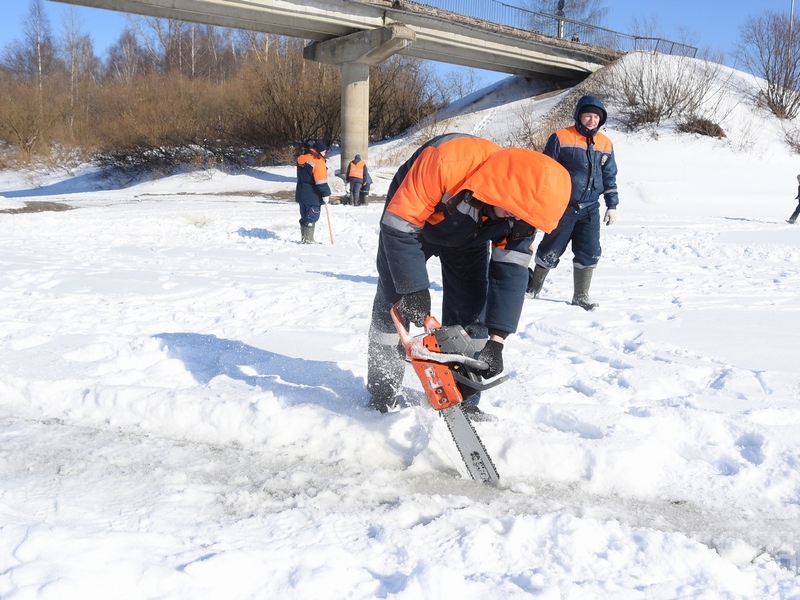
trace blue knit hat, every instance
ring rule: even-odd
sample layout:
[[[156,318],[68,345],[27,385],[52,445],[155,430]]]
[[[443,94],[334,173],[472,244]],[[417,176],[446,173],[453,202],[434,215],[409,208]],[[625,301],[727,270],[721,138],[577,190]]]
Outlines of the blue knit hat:
[[[311,146],[313,150],[314,150],[321,154],[322,152],[326,152],[327,148],[323,142],[317,141]]]

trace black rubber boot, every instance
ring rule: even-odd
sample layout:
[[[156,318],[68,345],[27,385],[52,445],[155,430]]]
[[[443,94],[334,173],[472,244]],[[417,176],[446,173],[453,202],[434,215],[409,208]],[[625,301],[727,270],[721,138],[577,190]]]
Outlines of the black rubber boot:
[[[590,267],[582,268],[574,267],[573,273],[574,283],[574,294],[571,304],[583,308],[588,311],[595,308],[599,305],[592,301],[589,296],[589,290],[594,268]]]
[[[547,275],[550,270],[537,264],[533,270],[529,269],[529,273],[528,286],[526,292],[526,296],[530,298],[536,298],[540,293]]]

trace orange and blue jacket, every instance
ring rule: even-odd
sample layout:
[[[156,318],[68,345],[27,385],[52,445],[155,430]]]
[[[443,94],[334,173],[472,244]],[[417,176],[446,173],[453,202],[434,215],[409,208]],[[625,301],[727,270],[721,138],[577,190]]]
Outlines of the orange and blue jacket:
[[[349,182],[356,180],[363,182],[366,178],[367,168],[366,164],[363,159],[357,162],[354,160],[349,163],[346,173],[346,181]]]
[[[485,323],[490,328],[512,333],[516,330],[527,284],[528,269],[532,256],[532,246],[536,228],[549,233],[555,228],[566,207],[570,193],[569,174],[560,164],[543,154],[522,148],[502,148],[487,140],[463,134],[449,134],[435,138],[421,147],[398,171],[389,187],[386,206],[381,221],[381,243],[389,263],[396,292],[404,295],[430,286],[425,262],[434,247],[471,248],[491,241],[488,300]],[[517,219],[499,218],[494,211],[495,206],[512,213]]]
[[[324,157],[311,148],[297,158],[297,181],[295,193],[295,201],[302,204],[317,206],[321,206],[324,198],[332,195],[327,179],[327,169]]]
[[[559,130],[550,136],[543,152],[564,166],[570,174],[572,187],[570,206],[579,209],[599,203],[599,198],[602,193],[607,208],[616,208],[618,201],[616,180],[617,168],[611,140],[601,132],[597,132],[592,135],[585,135],[575,125]]]

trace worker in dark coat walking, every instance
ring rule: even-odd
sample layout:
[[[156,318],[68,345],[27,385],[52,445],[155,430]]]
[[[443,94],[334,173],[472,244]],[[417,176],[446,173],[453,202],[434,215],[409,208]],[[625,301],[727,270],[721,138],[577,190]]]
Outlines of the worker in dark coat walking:
[[[299,204],[300,214],[301,238],[304,244],[315,244],[314,235],[315,226],[320,217],[320,207],[327,202],[331,194],[331,190],[328,183],[326,161],[325,156],[327,149],[324,143],[318,141],[297,158],[297,181],[295,193],[295,201]]]
[[[787,221],[789,224],[794,224],[800,214],[800,173],[797,177],[798,183],[798,193],[795,200],[798,200],[798,205],[790,217]]]

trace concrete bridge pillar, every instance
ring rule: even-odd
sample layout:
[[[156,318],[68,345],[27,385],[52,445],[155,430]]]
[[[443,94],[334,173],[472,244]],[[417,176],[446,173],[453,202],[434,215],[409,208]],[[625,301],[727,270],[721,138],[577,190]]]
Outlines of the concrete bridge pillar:
[[[402,24],[396,23],[375,29],[362,31],[357,33],[323,42],[314,43],[304,48],[304,58],[317,62],[340,65],[342,70],[341,85],[341,146],[340,169],[343,174],[349,163],[356,154],[360,154],[368,163],[369,124],[369,67],[380,63],[412,43],[415,39],[414,31]]]
[[[345,174],[347,166],[356,154],[360,155],[364,160],[368,162],[369,124],[369,65],[351,62],[341,64],[341,172]]]

